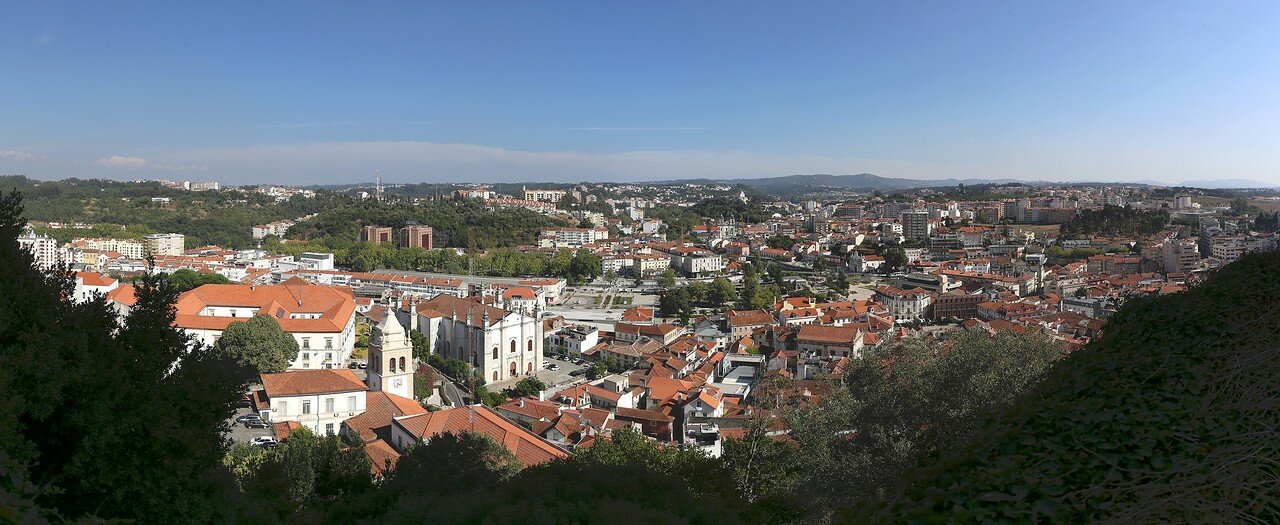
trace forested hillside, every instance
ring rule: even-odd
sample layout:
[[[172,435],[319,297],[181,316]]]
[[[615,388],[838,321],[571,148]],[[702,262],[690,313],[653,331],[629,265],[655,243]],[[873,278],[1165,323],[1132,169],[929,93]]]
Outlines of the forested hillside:
[[[230,190],[194,192],[166,188],[157,182],[134,183],[103,180],[68,179],[59,181],[39,181],[20,176],[0,176],[0,191],[17,190],[23,194],[27,220],[34,221],[95,224],[100,226],[91,230],[41,230],[64,242],[78,236],[110,236],[120,238],[137,238],[150,233],[181,233],[187,236],[187,247],[214,244],[234,248],[252,247],[251,227],[255,225],[307,215],[332,207],[335,201],[349,201],[349,198],[322,193],[315,198],[296,197],[283,202],[257,192]],[[168,204],[152,202],[153,197],[168,198]]]
[[[1280,474],[1275,465],[1280,449],[1280,301],[1280,253],[1250,255],[1218,271],[1207,283],[1182,294],[1129,301],[1121,312],[1110,319],[1104,336],[1066,359],[1005,414],[993,418],[974,437],[972,444],[924,471],[901,492],[882,500],[867,500],[844,516],[851,522],[967,522],[1076,523],[1104,521],[1130,523],[1280,523]]]

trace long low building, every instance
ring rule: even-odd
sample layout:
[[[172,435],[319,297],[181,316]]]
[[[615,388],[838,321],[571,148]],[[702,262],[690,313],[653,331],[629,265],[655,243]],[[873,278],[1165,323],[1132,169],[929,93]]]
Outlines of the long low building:
[[[194,336],[203,344],[214,345],[231,323],[247,321],[258,314],[270,316],[298,342],[299,353],[289,365],[290,369],[341,368],[350,356],[355,344],[355,301],[350,288],[342,286],[321,286],[295,278],[278,285],[210,284],[198,287],[182,294],[176,304],[175,326]]]

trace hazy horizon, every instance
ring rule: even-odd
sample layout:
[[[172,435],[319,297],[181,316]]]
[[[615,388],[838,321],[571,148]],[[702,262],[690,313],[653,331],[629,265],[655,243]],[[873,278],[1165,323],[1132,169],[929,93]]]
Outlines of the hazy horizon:
[[[228,184],[338,184],[371,179],[378,169],[386,182],[637,182],[695,178],[732,179],[827,173],[918,179],[1007,179],[1076,182],[1249,179],[1280,186],[1280,105],[1273,103],[1280,67],[1269,52],[1280,48],[1280,3],[1249,1],[1220,4],[1085,3],[743,4],[323,4],[217,5],[18,3],[0,20],[1,67],[13,81],[0,84],[0,171],[43,179],[81,178],[215,180]]]

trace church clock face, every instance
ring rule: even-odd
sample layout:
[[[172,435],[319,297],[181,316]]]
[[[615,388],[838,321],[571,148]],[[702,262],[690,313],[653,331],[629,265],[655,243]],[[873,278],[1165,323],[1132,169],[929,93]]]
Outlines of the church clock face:
[[[400,388],[404,385],[404,381],[403,378],[397,378],[392,381],[392,386],[396,388]]]

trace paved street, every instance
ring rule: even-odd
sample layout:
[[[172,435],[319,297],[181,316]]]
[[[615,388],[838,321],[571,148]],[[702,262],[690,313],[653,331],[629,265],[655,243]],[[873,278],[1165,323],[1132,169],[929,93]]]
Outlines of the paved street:
[[[230,420],[231,428],[228,436],[235,442],[248,442],[256,437],[263,436],[269,436],[273,434],[272,429],[269,427],[264,429],[254,428],[247,428],[241,423],[236,423],[234,418],[247,414],[255,412],[251,409],[247,408],[238,408]]]
[[[543,357],[543,363],[553,363],[559,366],[559,370],[552,371],[544,368],[536,371],[535,376],[548,385],[548,389],[554,392],[563,388],[576,380],[585,376],[573,376],[569,374],[573,371],[586,368],[586,365],[576,365],[568,361],[556,358]],[[520,379],[515,379],[489,383],[486,387],[491,391],[498,391],[515,385]]]

